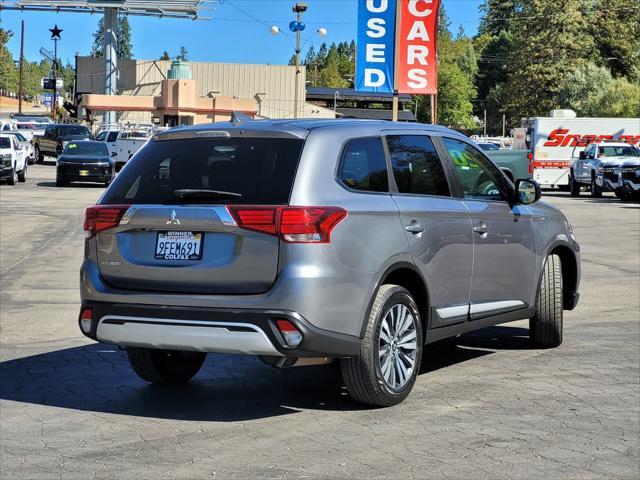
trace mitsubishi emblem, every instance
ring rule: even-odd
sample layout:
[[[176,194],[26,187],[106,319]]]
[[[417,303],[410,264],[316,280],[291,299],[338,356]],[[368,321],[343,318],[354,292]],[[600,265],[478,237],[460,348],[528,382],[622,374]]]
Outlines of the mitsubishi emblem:
[[[166,221],[166,224],[169,225],[180,225],[180,221],[177,217],[175,210],[173,210],[171,214],[170,219]]]

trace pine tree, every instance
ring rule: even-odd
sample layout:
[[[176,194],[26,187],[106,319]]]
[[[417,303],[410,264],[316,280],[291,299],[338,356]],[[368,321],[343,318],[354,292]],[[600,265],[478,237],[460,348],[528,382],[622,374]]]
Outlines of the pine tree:
[[[593,41],[588,32],[588,22],[583,9],[585,3],[581,0],[564,0],[561,9],[555,0],[531,0],[522,6],[522,13],[513,18],[511,31],[512,41],[506,66],[507,80],[504,85],[495,87],[490,95],[510,117],[512,124],[519,123],[519,117],[546,115],[552,109],[557,107],[557,95],[565,76],[571,71],[587,62],[595,53]]]
[[[5,30],[0,27],[0,90],[8,91],[16,94],[18,90],[18,73],[13,58],[6,45],[12,36],[14,34],[9,30]]]
[[[133,47],[131,43],[131,31],[127,15],[119,15],[115,29],[116,41],[116,53],[118,58],[125,59],[132,59]],[[96,57],[103,57],[104,35],[104,23],[103,18],[100,18],[96,31],[93,35],[93,45],[91,53],[91,56]]]
[[[615,77],[623,76],[635,82],[640,82],[640,5],[637,0],[599,0],[594,6],[590,16],[589,27],[600,56],[598,63],[608,68]]]
[[[170,57],[167,51],[165,50],[162,55],[159,59],[159,60],[166,61],[170,60]]]

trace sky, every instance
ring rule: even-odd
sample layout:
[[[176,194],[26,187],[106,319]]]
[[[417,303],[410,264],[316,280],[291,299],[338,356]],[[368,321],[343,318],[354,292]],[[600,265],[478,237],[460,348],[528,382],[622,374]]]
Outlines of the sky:
[[[188,50],[188,60],[238,63],[275,64],[286,64],[294,52],[293,38],[288,29],[288,23],[295,18],[291,8],[296,0],[220,0],[202,14],[212,19],[197,21],[130,16],[134,57],[141,59],[158,59],[166,49],[171,57],[177,56],[182,45]],[[92,35],[96,29],[100,15],[65,13],[2,11],[0,13],[0,26],[15,32],[8,46],[15,59],[19,58],[20,20],[25,19],[25,58],[30,61],[42,59],[39,53],[40,46],[53,51],[49,30],[56,24],[63,30],[59,44],[59,58],[72,61],[76,54],[88,55],[92,45]],[[307,26],[303,34],[303,56],[311,44],[318,48],[322,41],[331,42],[350,41],[356,37],[357,0],[306,0],[309,7],[303,19]],[[474,34],[477,30],[481,0],[441,0],[451,21],[451,29],[455,34],[461,25],[468,34]],[[286,34],[272,35],[269,28],[275,24]],[[322,27],[327,28],[328,35],[323,39],[316,31]]]

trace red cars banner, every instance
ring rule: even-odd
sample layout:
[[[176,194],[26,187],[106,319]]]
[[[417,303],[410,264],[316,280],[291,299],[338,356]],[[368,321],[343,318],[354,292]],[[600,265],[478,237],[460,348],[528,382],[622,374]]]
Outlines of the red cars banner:
[[[400,9],[398,35],[396,41],[397,56],[396,83],[398,92],[406,94],[437,94],[437,68],[436,47],[437,25],[439,0],[399,0],[397,5]]]

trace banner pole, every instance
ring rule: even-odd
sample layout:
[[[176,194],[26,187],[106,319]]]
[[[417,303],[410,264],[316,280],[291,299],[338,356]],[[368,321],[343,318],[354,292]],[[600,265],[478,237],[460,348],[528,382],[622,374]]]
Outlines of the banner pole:
[[[396,9],[395,16],[396,20],[394,40],[394,61],[393,84],[392,118],[393,123],[398,121],[398,112],[399,106],[397,73],[398,65],[398,58],[399,50],[398,45],[400,25],[400,3],[404,0],[399,0],[395,2],[396,4]]]

